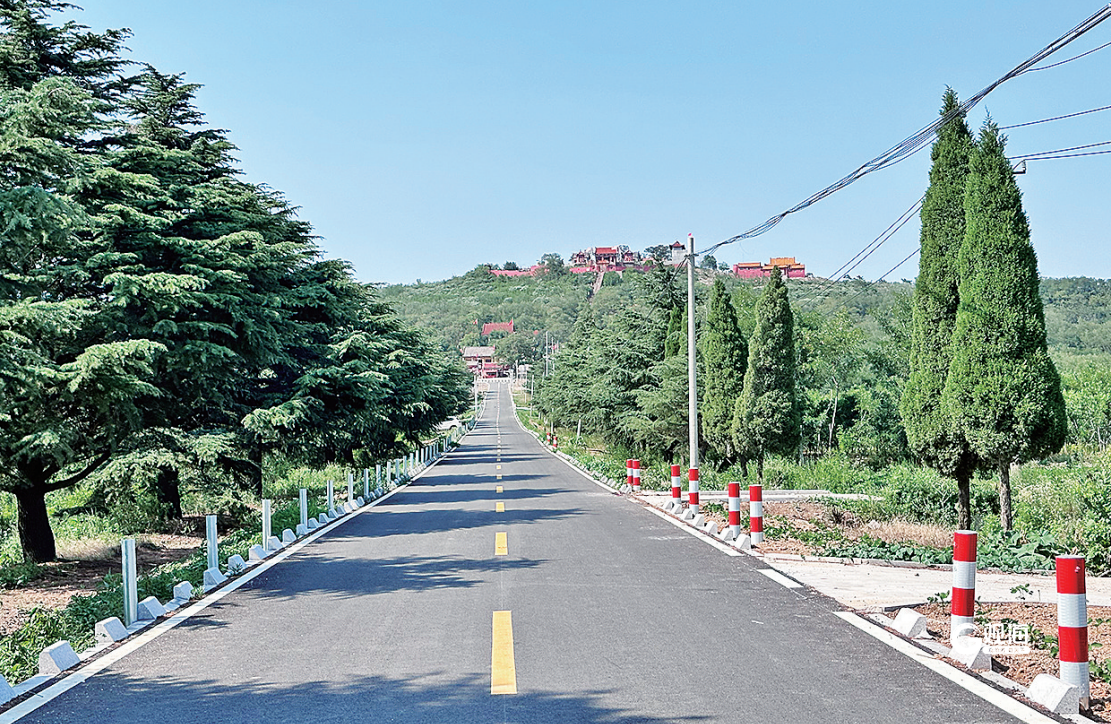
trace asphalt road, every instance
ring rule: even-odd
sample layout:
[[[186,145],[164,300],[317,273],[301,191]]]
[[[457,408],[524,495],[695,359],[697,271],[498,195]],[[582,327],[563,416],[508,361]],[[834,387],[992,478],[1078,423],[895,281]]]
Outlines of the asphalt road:
[[[482,421],[461,447],[406,489],[352,519],[187,621],[21,720],[28,723],[131,722],[737,722],[1007,722],[1011,717],[833,616],[838,604],[806,589],[787,589],[762,575],[754,558],[728,556],[655,515],[595,485],[550,455],[515,423],[505,386],[493,390]],[[513,645],[492,652],[495,613],[508,611]],[[492,681],[505,683],[512,672],[516,693],[491,694]],[[505,533],[506,555],[494,555],[498,532]],[[508,649],[515,671],[506,667]]]

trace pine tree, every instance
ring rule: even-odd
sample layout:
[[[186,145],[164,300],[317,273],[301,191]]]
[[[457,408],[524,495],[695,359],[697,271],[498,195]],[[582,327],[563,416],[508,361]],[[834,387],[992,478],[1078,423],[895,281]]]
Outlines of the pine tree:
[[[745,369],[747,364],[748,348],[738,323],[736,311],[720,276],[713,284],[705,323],[699,341],[702,365],[702,429],[704,438],[722,457],[727,466],[737,458],[732,432],[733,413],[736,401],[742,394]]]
[[[796,391],[797,363],[795,355],[793,315],[789,304],[787,288],[777,267],[771,275],[756,308],[756,326],[749,345],[748,360],[741,397],[738,401],[734,416],[734,435],[738,450],[756,460],[758,480],[762,483],[764,460],[767,454],[790,454],[795,452],[800,440],[801,411]]]
[[[974,461],[962,436],[956,434],[941,408],[941,399],[952,356],[953,332],[959,301],[957,259],[965,234],[965,188],[973,142],[963,116],[958,114],[941,128],[932,150],[930,181],[921,209],[920,260],[913,301],[911,370],[901,399],[900,410],[910,449],[917,459],[957,481],[959,493],[959,519],[962,530],[971,527],[970,484]],[[953,89],[947,89],[943,97],[941,116],[953,113],[960,105]]]
[[[1064,401],[1057,371],[1048,354],[1036,259],[1018,187],[1005,152],[1005,139],[991,120],[987,119],[971,158],[965,197],[966,231],[959,255],[960,298],[953,337],[953,355],[942,398],[943,412],[952,419],[956,432],[965,438],[981,465],[999,472],[1001,520],[1005,529],[1011,529],[1009,466],[1036,459],[1059,450],[1067,433]]]

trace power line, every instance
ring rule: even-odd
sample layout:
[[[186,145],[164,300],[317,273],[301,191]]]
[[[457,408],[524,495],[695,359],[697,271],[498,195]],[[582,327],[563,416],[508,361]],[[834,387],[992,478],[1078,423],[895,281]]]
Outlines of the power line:
[[[1024,73],[1080,37],[1111,16],[1111,5],[1107,5],[1029,58],[950,112],[856,169],[846,176],[796,205],[770,218],[749,230],[718,243],[702,254],[709,255],[721,247],[743,239],[755,237],[768,231],[789,215],[805,209],[869,174],[897,163],[918,152],[928,144],[940,128],[959,116],[964,116],[998,86]]]
[[[1068,59],[1052,64],[1028,69],[1026,72],[1032,72],[1050,69],[1079,59],[1096,52],[1111,45],[1111,41],[1086,52]]]
[[[1111,110],[1111,105],[1059,116],[1001,127],[998,130],[1006,130],[1034,125],[1049,122],[1066,119],[1107,110]]]
[[[920,209],[925,197],[924,195],[917,200],[877,237],[860,252],[834,272],[826,282],[812,293],[798,299],[798,304],[814,301],[826,295],[837,283],[845,278],[853,271],[869,256],[873,253],[903,227],[914,215]]]
[[[1086,149],[1100,146],[1111,145],[1111,141],[1102,142],[1049,151],[1025,154],[1008,157],[1008,160],[1031,159],[1040,156],[1047,156],[1051,154],[1058,154]]]
[[[1031,161],[1049,160],[1080,157],[1089,156],[1111,154],[1111,150],[1103,150],[1105,151],[1100,151],[1047,156],[1043,156],[1025,159]]]

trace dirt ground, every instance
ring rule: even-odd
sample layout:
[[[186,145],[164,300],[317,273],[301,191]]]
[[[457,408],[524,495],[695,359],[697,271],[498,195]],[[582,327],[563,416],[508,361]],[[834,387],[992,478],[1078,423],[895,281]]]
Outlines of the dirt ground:
[[[1057,637],[1057,611],[1054,603],[990,603],[978,604],[977,613],[984,616],[992,623],[1016,622],[1020,625],[1027,624],[1032,632],[1035,628],[1048,636]],[[1032,647],[1030,653],[1024,654],[993,656],[993,669],[1010,679],[1027,687],[1039,673],[1058,674],[1058,663],[1049,650]],[[1089,626],[1089,662],[1111,656],[1111,613],[1111,607],[1092,606],[1087,608],[1090,621],[1099,623]],[[949,644],[950,615],[949,604],[933,603],[915,608],[928,619],[927,631],[937,640]],[[1111,722],[1111,684],[1093,679],[1090,683],[1092,702],[1090,715],[1094,720]]]
[[[101,543],[91,543],[77,547],[60,547],[59,554],[64,560],[46,565],[45,575],[18,589],[0,589],[0,636],[8,635],[28,619],[28,611],[37,608],[62,608],[76,595],[95,591],[106,573],[119,573],[121,569],[121,555],[118,546]],[[141,571],[186,557],[203,545],[204,538],[192,535],[144,534],[136,537],[138,566]]]

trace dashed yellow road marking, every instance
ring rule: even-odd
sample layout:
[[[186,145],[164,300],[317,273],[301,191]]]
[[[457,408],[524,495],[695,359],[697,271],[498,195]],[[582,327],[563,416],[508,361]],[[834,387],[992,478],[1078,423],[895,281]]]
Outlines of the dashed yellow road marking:
[[[493,611],[492,640],[491,695],[517,694],[513,642],[511,611]]]
[[[501,465],[499,464],[500,465],[496,465],[496,469],[499,470],[501,469]]]
[[[495,543],[495,555],[508,555],[507,532],[501,531],[503,532],[496,532]]]
[[[496,512],[500,513],[505,512],[505,506],[504,502],[497,502],[496,505]]]
[[[496,492],[499,493],[503,493],[503,486],[498,485],[500,486],[496,486]]]
[[[502,475],[501,474],[497,474],[496,477],[497,480],[501,480],[502,479]]]

